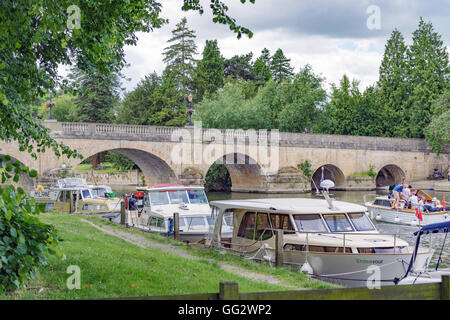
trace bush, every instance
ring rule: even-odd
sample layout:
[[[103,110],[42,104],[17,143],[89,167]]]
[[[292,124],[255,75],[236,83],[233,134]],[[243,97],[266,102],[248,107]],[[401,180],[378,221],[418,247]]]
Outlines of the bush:
[[[301,170],[303,174],[306,178],[311,179],[311,178],[313,174],[311,162],[308,160],[303,160],[301,163],[297,164],[297,167]]]
[[[25,282],[34,277],[38,267],[47,263],[47,258],[48,254],[54,254],[62,256],[62,252],[59,246],[59,239],[53,226],[41,223],[38,218],[39,214],[44,211],[44,206],[36,204],[34,199],[26,199],[27,195],[22,188],[15,189],[12,185],[0,187],[0,292],[19,289]],[[7,179],[11,178],[11,172],[14,171],[14,181],[18,181],[20,173],[27,173],[32,177],[36,177],[36,171],[31,171],[26,167],[21,169],[19,161],[13,164],[7,163],[5,168],[2,172],[2,183],[5,183]],[[0,166],[6,161],[10,161],[10,157],[0,157]]]

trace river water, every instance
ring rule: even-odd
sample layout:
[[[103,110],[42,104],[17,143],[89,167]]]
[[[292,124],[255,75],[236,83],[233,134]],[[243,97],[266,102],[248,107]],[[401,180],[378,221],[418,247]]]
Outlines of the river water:
[[[323,195],[318,195],[314,192],[293,194],[274,194],[252,193],[239,193],[233,192],[229,193],[209,192],[207,195],[209,201],[220,200],[258,199],[263,198],[319,198],[323,199]],[[404,240],[413,245],[416,239],[413,233],[419,229],[419,227],[386,223],[372,220],[379,232],[385,234],[397,234]],[[332,198],[339,200],[363,205],[365,195],[367,200],[374,199],[375,195],[385,195],[388,191],[378,190],[376,191],[330,191]],[[438,255],[442,246],[444,238],[444,234],[435,234],[431,237],[427,236],[421,238],[421,245],[428,247],[431,239],[431,245],[435,250],[430,267],[434,267],[438,258]],[[450,267],[450,237],[448,237],[446,243],[443,253],[443,258],[439,268]],[[428,194],[441,200],[445,197],[450,202],[450,192],[439,192],[431,190],[423,190]],[[113,189],[119,195],[135,191],[134,187],[122,187],[120,190],[113,187]]]

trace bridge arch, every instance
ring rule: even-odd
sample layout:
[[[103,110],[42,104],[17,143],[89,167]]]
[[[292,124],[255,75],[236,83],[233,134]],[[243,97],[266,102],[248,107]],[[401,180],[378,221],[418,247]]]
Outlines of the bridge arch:
[[[218,158],[214,163],[219,163],[225,166],[230,176],[232,185],[232,191],[239,192],[248,192],[256,188],[259,190],[265,190],[265,184],[266,180],[262,172],[261,166],[252,158],[245,154],[239,153],[229,153]],[[208,168],[207,173],[212,165],[212,163]]]
[[[101,152],[112,151],[120,154],[132,160],[142,171],[145,177],[146,183],[148,185],[152,185],[160,183],[170,183],[177,182],[177,177],[172,167],[162,158],[152,152],[133,148],[124,148],[121,147],[117,148],[106,148],[99,150],[94,150],[86,152],[82,152],[84,159],[86,159]],[[76,161],[72,161],[71,164],[74,168],[83,160],[78,159]]]
[[[406,176],[405,172],[398,166],[394,164],[388,164],[380,168],[375,179],[377,188],[378,187],[387,186],[394,184],[398,184],[402,182],[402,181]]]
[[[28,175],[26,174],[21,174],[18,183],[13,182],[13,178],[11,178],[15,175],[12,173],[13,174],[10,173],[12,177],[4,183],[7,184],[12,184],[16,186],[17,187],[22,187],[25,191],[30,192],[36,184],[36,180]],[[17,161],[21,162],[21,167],[27,166],[24,162],[17,158],[10,155],[9,155],[11,158],[10,162],[13,163]],[[0,156],[3,156],[8,154],[2,154],[0,151]],[[0,183],[1,185],[1,180]]]
[[[338,188],[345,187],[346,183],[346,178],[342,170],[338,167],[332,164],[326,164],[320,166],[314,173],[312,177],[311,186],[312,190],[315,190],[316,188],[320,188],[320,182],[322,178],[322,172],[323,174],[323,179],[325,180],[327,179],[332,180],[335,184],[334,188]]]

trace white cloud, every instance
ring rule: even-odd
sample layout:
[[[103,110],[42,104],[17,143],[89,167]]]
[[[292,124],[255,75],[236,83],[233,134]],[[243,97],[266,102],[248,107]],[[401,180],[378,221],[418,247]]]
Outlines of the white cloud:
[[[162,51],[167,45],[166,41],[171,37],[171,31],[184,15],[188,18],[188,26],[196,32],[199,59],[206,40],[217,39],[222,55],[229,58],[237,54],[245,54],[252,51],[255,59],[266,46],[273,54],[280,47],[291,62],[296,71],[307,63],[312,65],[314,72],[323,75],[328,83],[338,83],[344,74],[361,81],[361,89],[376,83],[385,43],[393,28],[398,28],[403,34],[407,41],[411,42],[411,33],[417,26],[420,15],[433,23],[436,31],[443,35],[443,41],[447,39],[448,15],[449,8],[447,0],[421,2],[417,0],[397,0],[393,1],[381,0],[366,1],[352,0],[306,0],[301,2],[292,0],[281,0],[277,1],[257,0],[255,4],[241,4],[238,0],[230,4],[230,13],[238,22],[254,31],[254,38],[248,39],[245,35],[240,39],[224,25],[214,24],[208,7],[209,1],[202,1],[205,8],[205,14],[201,16],[195,12],[182,12],[180,0],[163,0],[162,16],[170,19],[170,23],[151,33],[138,35],[139,40],[136,46],[130,46],[125,49],[126,59],[130,66],[123,73],[133,80],[123,85],[131,91],[144,76],[154,71],[160,74],[163,70]],[[368,30],[365,26],[367,15],[365,11],[370,4],[380,5],[381,11],[381,30]]]

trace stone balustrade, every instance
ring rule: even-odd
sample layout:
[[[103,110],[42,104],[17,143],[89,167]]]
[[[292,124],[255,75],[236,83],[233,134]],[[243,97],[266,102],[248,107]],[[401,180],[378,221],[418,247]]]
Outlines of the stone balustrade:
[[[396,151],[427,152],[432,152],[423,139],[392,138],[384,137],[313,134],[279,132],[278,138],[279,145],[283,147],[299,147],[345,149],[377,150]],[[175,131],[178,130],[186,130],[191,132],[191,137],[194,138],[193,127],[187,128],[117,124],[90,123],[44,122],[54,133],[66,138],[82,138],[86,139],[101,138],[105,138],[113,140],[127,140],[134,141],[138,140],[161,141],[172,141],[173,136],[187,131]],[[253,131],[241,130],[210,129],[202,128],[202,138],[204,142],[209,142],[217,140],[216,133],[220,132],[225,143],[231,137],[235,142],[248,144],[253,142],[271,145],[272,133],[266,130]],[[450,154],[450,146],[442,152],[446,154]]]

